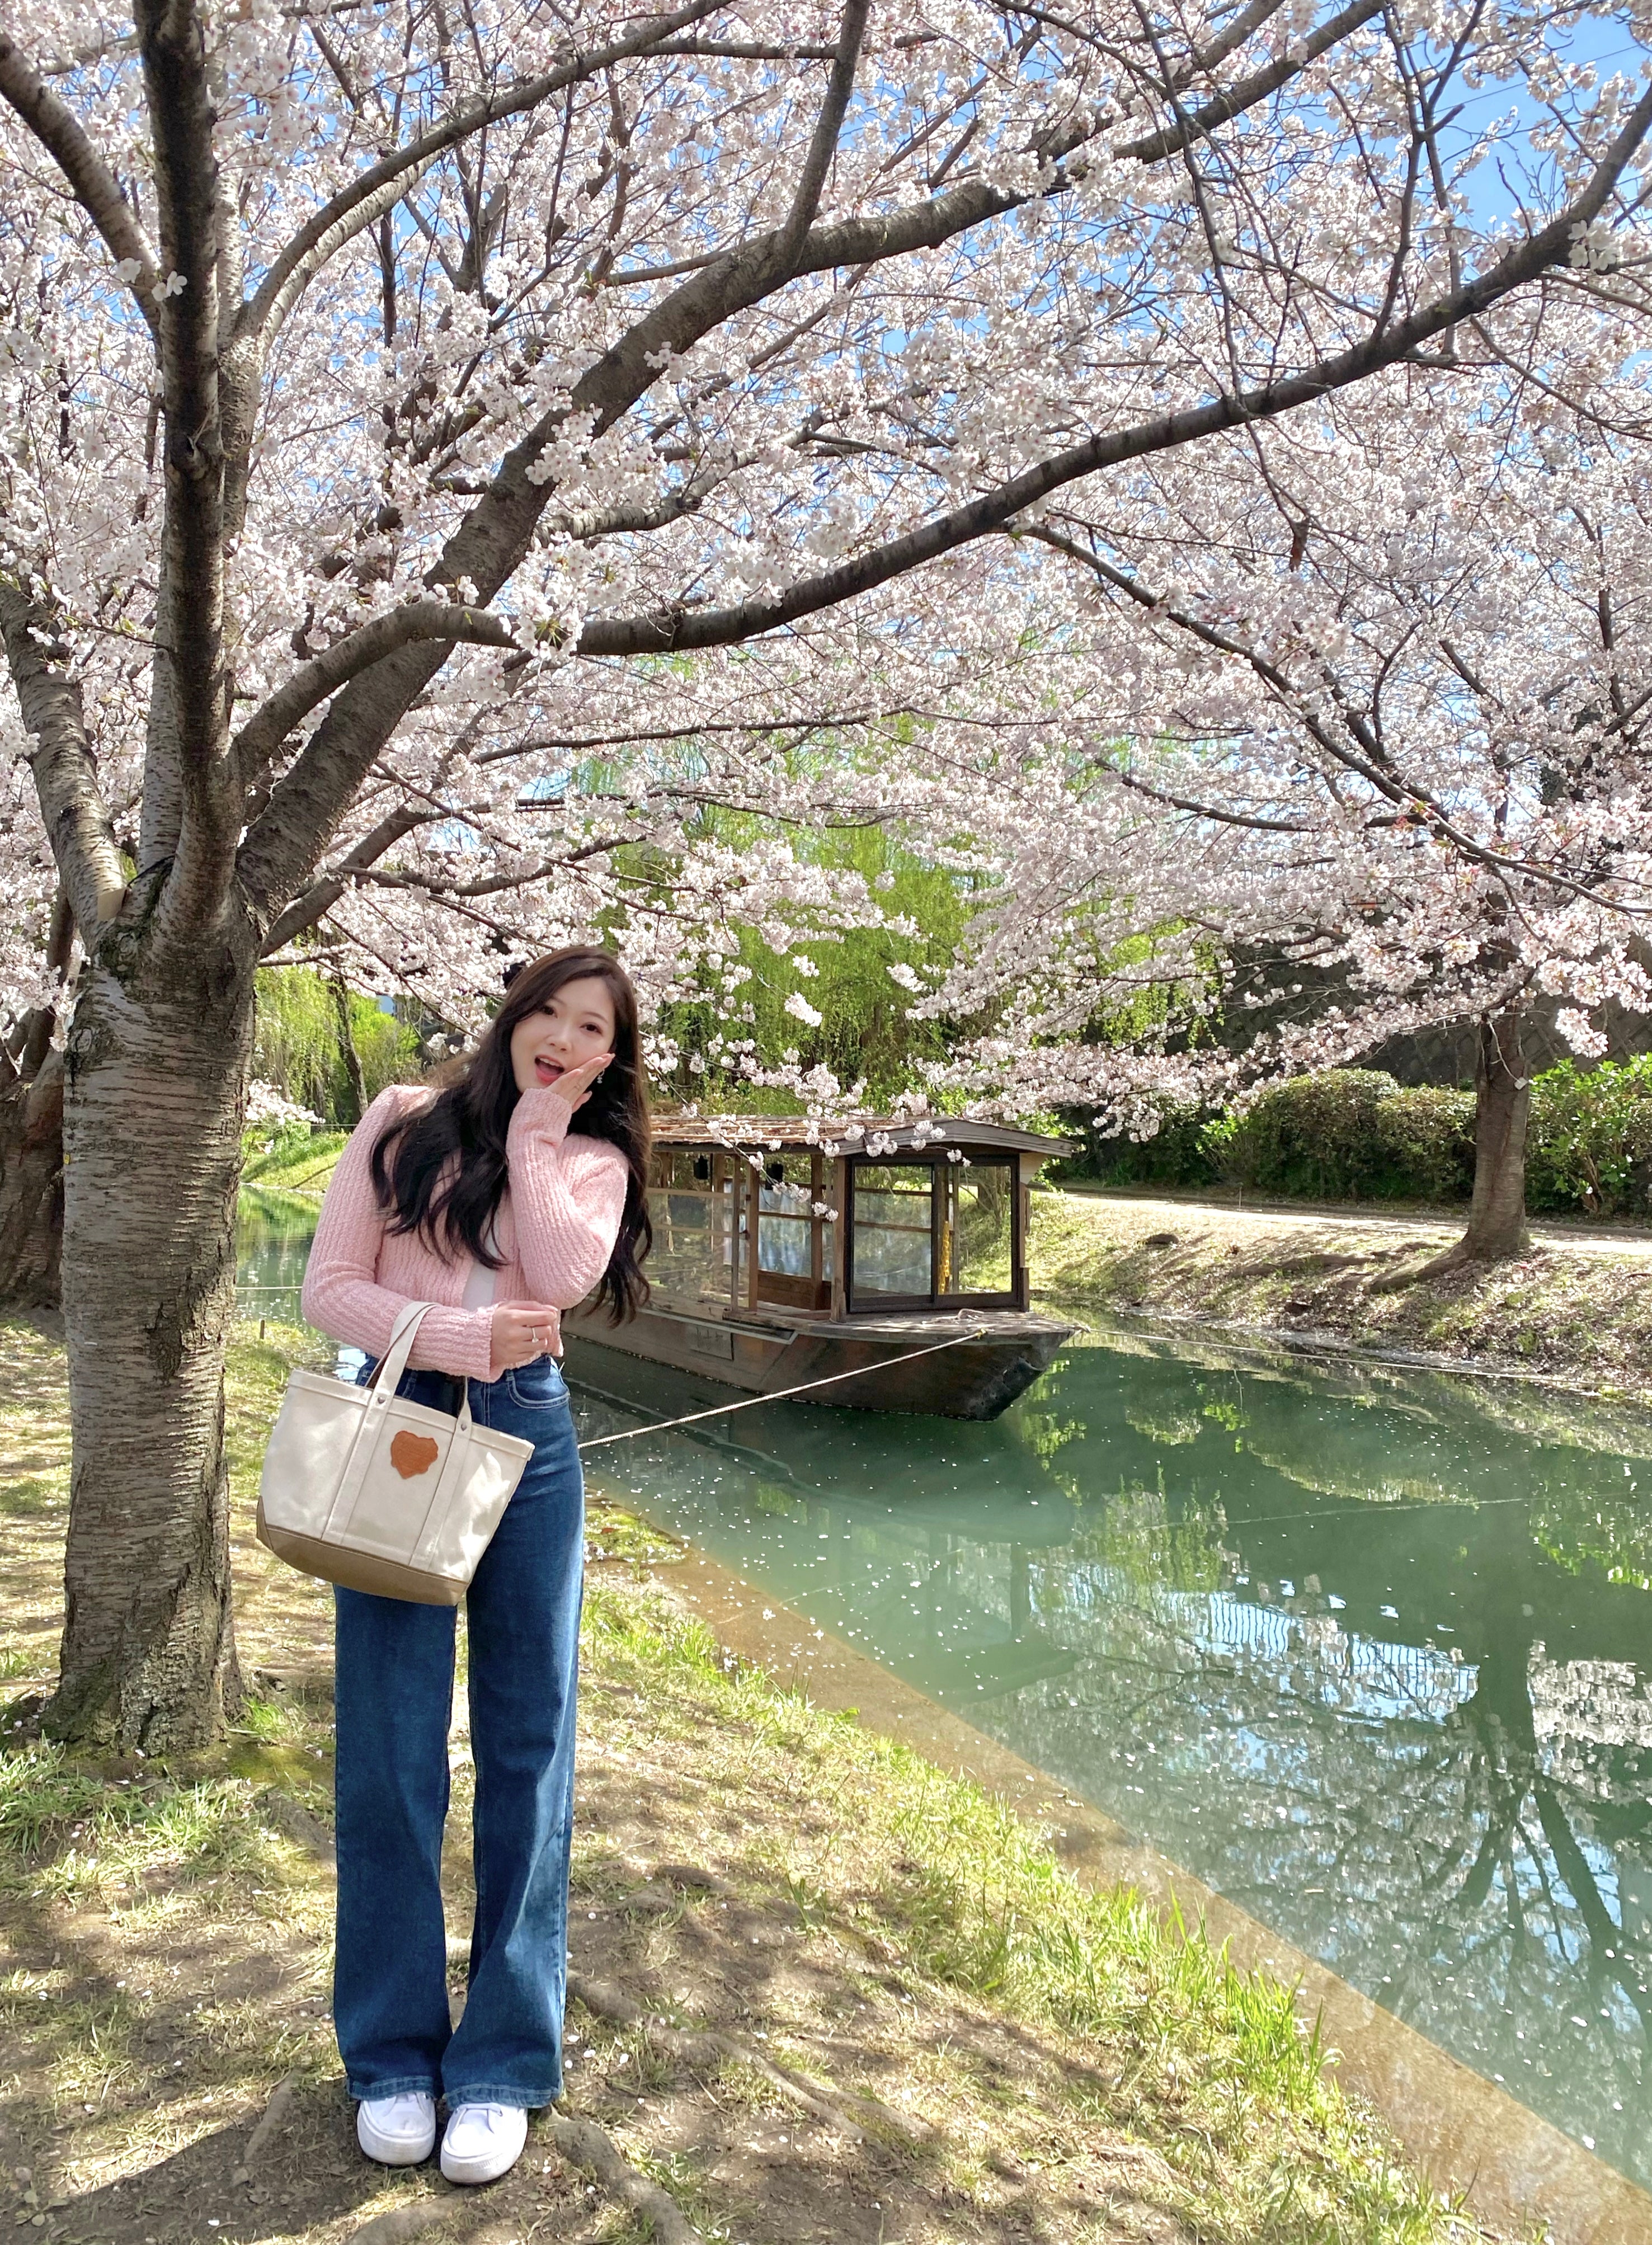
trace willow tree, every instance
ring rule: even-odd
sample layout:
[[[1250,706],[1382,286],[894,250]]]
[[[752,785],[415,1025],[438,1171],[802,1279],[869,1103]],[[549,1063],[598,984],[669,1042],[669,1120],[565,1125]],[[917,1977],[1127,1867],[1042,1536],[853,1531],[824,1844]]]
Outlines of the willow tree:
[[[420,957],[427,987],[473,984],[492,915],[531,937],[568,913],[567,885],[648,819],[645,790],[623,786],[585,843],[545,848],[579,760],[640,735],[691,655],[738,701],[738,651],[782,634],[816,720],[862,693],[872,651],[979,645],[994,627],[997,536],[1059,492],[1265,422],[1431,353],[1513,291],[1540,294],[1580,234],[1608,221],[1652,119],[1652,94],[1586,85],[1560,53],[1572,20],[1545,5],[1453,0],[1411,19],[1383,0],[1152,10],[1098,0],[1053,15],[958,0],[873,10],[867,0],[698,0],[657,16],[543,4],[138,2],[132,19],[58,0],[0,39],[7,193],[0,220],[0,625],[37,807],[5,844],[51,881],[74,932],[66,1026],[64,1290],[75,1436],[66,1632],[50,1728],[159,1748],[198,1740],[235,1692],[221,1392],[254,970],[309,930]],[[1524,223],[1484,234],[1428,193],[1454,87],[1520,77],[1553,92],[1554,157]],[[487,838],[491,863],[460,878],[443,857],[457,821]],[[750,780],[774,811],[807,794],[782,757]]]

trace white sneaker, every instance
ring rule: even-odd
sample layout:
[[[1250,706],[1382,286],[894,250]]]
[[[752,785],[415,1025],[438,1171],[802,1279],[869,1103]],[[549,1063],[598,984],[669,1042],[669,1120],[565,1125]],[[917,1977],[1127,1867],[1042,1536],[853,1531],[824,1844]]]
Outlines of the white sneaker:
[[[441,2151],[441,2172],[451,2183],[477,2185],[492,2181],[508,2172],[521,2154],[526,2138],[527,2115],[525,2109],[498,2104],[462,2104],[452,2111],[448,2121]]]
[[[416,2165],[430,2156],[436,2141],[435,2100],[430,2093],[415,2092],[361,2101],[357,2113],[357,2133],[360,2147],[369,2158],[389,2166]]]

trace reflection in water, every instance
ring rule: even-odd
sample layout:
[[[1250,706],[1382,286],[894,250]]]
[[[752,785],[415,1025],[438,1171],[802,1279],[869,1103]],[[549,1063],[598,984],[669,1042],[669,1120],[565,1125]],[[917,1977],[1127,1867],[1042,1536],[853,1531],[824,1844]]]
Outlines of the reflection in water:
[[[1374,1369],[1314,1373],[1290,1363],[1107,1333],[1073,1349],[1000,1421],[987,1425],[775,1405],[599,1453],[595,1478],[1004,1740],[1644,2183],[1652,2184],[1649,2011],[1652,1960],[1652,1419],[1520,1387]],[[721,1400],[715,1390],[579,1341],[568,1357],[586,1434],[648,1418]],[[284,1204],[255,1225],[242,1260],[246,1283],[296,1290],[311,1218]]]
[[[1652,1958],[1652,1593],[1637,1555],[1645,1529],[1637,1483],[1652,1481],[1652,1420],[1564,1424],[1560,1406],[1466,1381],[1375,1371],[1328,1375],[1107,1335],[1071,1351],[1005,1418],[990,1426],[774,1406],[714,1422],[708,1443],[680,1435],[604,1450],[598,1478],[1011,1746],[1642,2181],[1652,2183],[1648,1985]],[[612,1393],[625,1360],[579,1343],[569,1371]],[[587,1432],[634,1423],[633,1414],[586,1397]],[[649,1371],[648,1415],[678,1408],[678,1392]]]
[[[281,1191],[267,1193],[251,1186],[241,1188],[238,1227],[237,1306],[240,1316],[295,1322],[301,1318],[300,1296],[306,1263],[319,1211],[319,1201]]]

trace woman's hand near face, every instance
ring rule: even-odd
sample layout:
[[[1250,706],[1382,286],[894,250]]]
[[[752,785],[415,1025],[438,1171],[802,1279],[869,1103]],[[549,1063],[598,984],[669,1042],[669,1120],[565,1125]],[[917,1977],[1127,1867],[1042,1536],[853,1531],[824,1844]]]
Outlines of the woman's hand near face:
[[[559,1313],[555,1308],[531,1301],[513,1301],[495,1305],[491,1328],[492,1364],[501,1371],[517,1368],[531,1362],[548,1350]]]
[[[548,1087],[556,1095],[563,1099],[576,1111],[588,1101],[592,1086],[612,1061],[613,1054],[606,1052],[599,1054],[572,1068],[568,1068]]]

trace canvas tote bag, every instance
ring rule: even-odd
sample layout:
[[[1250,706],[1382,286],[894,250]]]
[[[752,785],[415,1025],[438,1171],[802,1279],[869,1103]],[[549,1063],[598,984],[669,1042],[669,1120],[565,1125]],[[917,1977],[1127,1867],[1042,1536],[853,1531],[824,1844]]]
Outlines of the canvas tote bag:
[[[396,1395],[427,1304],[415,1302],[398,1312],[388,1348],[367,1388],[301,1369],[293,1372],[266,1452],[257,1517],[259,1539],[295,1568],[348,1588],[423,1604],[458,1604],[533,1452],[532,1443],[473,1423],[465,1381],[457,1417]]]

